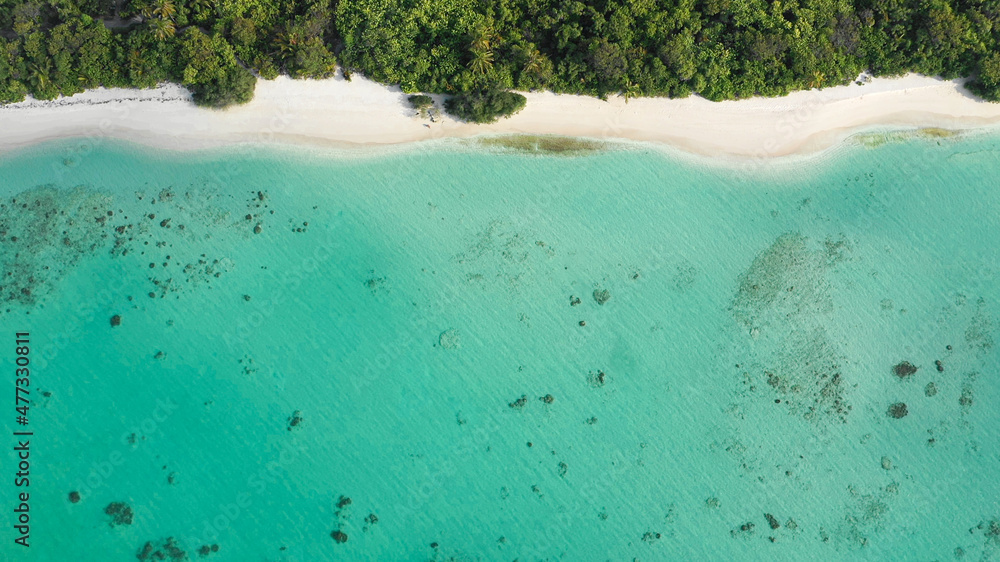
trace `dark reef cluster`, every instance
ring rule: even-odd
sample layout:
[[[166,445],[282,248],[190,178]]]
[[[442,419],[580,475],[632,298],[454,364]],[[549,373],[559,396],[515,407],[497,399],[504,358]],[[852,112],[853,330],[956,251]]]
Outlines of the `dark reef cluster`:
[[[106,507],[104,511],[106,515],[110,516],[110,520],[109,524],[112,526],[125,525],[131,525],[133,521],[134,515],[132,508],[125,502],[112,502]]]

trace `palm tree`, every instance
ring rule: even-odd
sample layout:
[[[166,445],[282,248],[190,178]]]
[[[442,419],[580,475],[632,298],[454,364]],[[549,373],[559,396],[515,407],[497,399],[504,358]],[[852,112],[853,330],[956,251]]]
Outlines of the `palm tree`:
[[[214,6],[212,0],[191,0],[188,5],[193,12],[198,20],[205,20],[211,15],[214,10]]]
[[[528,74],[532,74],[536,75],[540,73],[542,69],[542,56],[540,52],[537,48],[525,48],[526,60],[523,71]]]
[[[299,42],[299,39],[296,33],[283,30],[278,32],[276,36],[275,41],[279,51],[283,55],[287,55],[293,53]]]
[[[641,90],[637,84],[633,83],[627,79],[625,85],[622,91],[622,96],[625,98],[626,105],[631,98],[639,97]]]
[[[152,14],[161,19],[172,19],[172,18],[176,12],[176,7],[172,0],[156,0],[155,7],[152,12]]]
[[[138,10],[142,18],[146,20],[150,19],[154,17],[155,6],[152,2],[147,0],[137,4]]]
[[[35,64],[31,64],[31,82],[36,85],[38,91],[42,91],[49,85],[48,70],[49,65]]]
[[[135,76],[141,76],[145,74],[146,61],[141,51],[137,49],[133,49],[129,55],[128,59],[129,61],[130,73]]]
[[[492,68],[494,59],[492,51],[487,49],[485,50],[473,50],[473,57],[469,64],[469,68],[474,72],[481,74],[485,74]]]
[[[175,24],[171,20],[167,19],[155,18],[150,23],[154,36],[159,40],[163,40],[174,35],[176,30]]]
[[[471,50],[489,50],[499,42],[499,37],[490,26],[483,26],[477,31],[470,45]]]
[[[825,74],[819,71],[813,71],[813,78],[809,85],[810,88],[820,88],[822,85],[822,83],[825,79]]]

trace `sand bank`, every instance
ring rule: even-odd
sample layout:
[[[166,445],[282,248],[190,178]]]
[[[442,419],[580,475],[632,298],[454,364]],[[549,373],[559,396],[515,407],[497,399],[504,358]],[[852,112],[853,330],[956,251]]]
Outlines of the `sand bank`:
[[[715,103],[696,97],[677,100],[654,98],[625,100],[617,96],[607,101],[579,96],[529,92],[527,108],[515,117],[490,125],[467,124],[445,117],[433,123],[414,115],[400,89],[385,86],[357,77],[348,82],[341,78],[318,81],[300,81],[282,77],[273,81],[259,81],[253,102],[223,111],[195,108],[185,90],[172,84],[151,90],[99,89],[68,98],[45,102],[31,100],[0,107],[0,152],[61,137],[92,136],[119,138],[170,149],[191,149],[249,142],[280,142],[347,145],[395,144],[447,137],[465,137],[494,133],[554,134],[609,139],[626,139],[666,143],[687,152],[711,156],[766,158],[821,152],[857,132],[874,128],[966,130],[1000,126],[1000,105],[977,100],[957,82],[912,75],[894,79],[874,79],[866,84],[797,92],[783,98],[761,98]]]

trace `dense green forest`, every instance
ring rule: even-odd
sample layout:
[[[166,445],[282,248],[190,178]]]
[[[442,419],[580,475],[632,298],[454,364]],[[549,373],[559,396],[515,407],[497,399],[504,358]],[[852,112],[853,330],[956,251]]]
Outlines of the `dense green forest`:
[[[456,0],[0,0],[0,104],[20,100],[27,94],[45,100],[101,85],[147,87],[168,80],[190,88],[197,103],[218,107],[250,100],[257,77],[268,79],[283,73],[299,78],[328,78],[340,68],[348,78],[356,72],[386,83],[399,84],[407,92],[455,94],[449,106],[469,119],[490,121],[496,112],[516,111],[523,102],[501,91],[541,89],[598,96],[686,96],[694,93],[712,100],[782,95],[793,90],[845,84],[867,69],[876,75],[895,75],[910,71],[945,77],[972,77],[969,87],[984,98],[1000,101],[1000,0]]]

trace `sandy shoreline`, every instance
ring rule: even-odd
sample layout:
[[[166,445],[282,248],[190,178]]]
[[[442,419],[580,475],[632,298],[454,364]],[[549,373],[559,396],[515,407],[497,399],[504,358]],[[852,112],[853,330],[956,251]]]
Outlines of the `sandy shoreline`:
[[[977,100],[956,82],[912,75],[894,79],[875,79],[866,84],[797,92],[782,98],[763,98],[715,103],[700,98],[611,100],[546,93],[529,93],[527,108],[512,118],[489,126],[466,124],[445,117],[435,123],[416,117],[401,91],[360,78],[347,82],[341,78],[319,81],[299,81],[286,78],[258,82],[255,99],[247,105],[220,111],[195,108],[185,90],[172,84],[151,90],[96,90],[49,102],[29,101],[0,107],[0,153],[59,137],[92,136],[117,138],[168,149],[185,150],[251,142],[273,142],[320,145],[387,145],[434,139],[504,133],[551,134],[606,139],[623,139],[663,143],[693,154],[723,157],[766,158],[819,153],[837,145],[854,133],[875,128],[901,129],[936,128],[960,131],[1000,126],[1000,105]]]

